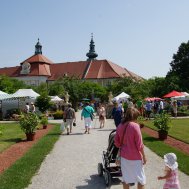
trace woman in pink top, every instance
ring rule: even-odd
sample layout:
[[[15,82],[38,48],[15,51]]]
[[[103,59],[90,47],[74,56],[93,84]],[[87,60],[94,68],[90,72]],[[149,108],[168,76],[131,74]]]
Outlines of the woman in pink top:
[[[143,148],[144,148],[139,124],[136,121],[139,115],[141,114],[139,112],[135,107],[128,108],[125,114],[124,118],[122,122],[117,128],[115,139],[115,145],[122,150],[120,150],[121,162],[121,166],[123,181],[123,189],[129,189],[130,184],[133,183],[138,183],[138,189],[144,189],[144,186],[146,182],[146,179],[143,167],[143,164],[146,164],[146,160]]]

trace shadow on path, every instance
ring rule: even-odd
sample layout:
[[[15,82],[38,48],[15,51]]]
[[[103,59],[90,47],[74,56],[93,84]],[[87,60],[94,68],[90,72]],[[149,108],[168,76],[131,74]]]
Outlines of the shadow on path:
[[[87,185],[80,186],[76,186],[76,189],[107,189],[111,187],[106,187],[104,179],[104,177],[100,177],[99,175],[92,175],[91,174],[90,179],[86,179],[85,181],[87,182]],[[121,188],[121,180],[118,178],[112,178],[112,185],[120,185]]]

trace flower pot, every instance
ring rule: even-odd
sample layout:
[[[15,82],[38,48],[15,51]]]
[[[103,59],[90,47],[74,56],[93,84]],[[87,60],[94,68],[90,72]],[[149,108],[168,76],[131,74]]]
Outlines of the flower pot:
[[[158,132],[160,141],[161,140],[163,140],[167,139],[168,132],[163,130],[159,130]]]
[[[144,123],[139,123],[141,129],[142,128],[145,126]]]
[[[33,141],[35,138],[35,133],[26,133],[26,137],[27,141]]]
[[[43,129],[47,129],[47,125],[43,125]]]

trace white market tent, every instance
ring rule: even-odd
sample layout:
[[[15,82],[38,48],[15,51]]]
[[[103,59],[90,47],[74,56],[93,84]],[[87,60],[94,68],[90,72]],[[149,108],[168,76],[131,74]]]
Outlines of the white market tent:
[[[57,96],[49,96],[51,97],[51,101],[54,102],[59,102],[64,100]]]
[[[3,100],[11,97],[11,95],[2,91],[0,91],[0,101],[2,101]]]
[[[13,94],[12,95],[13,98],[25,98],[23,97],[28,98],[26,97],[30,98],[34,98],[34,99],[38,97],[39,95],[40,97],[40,95],[31,89],[20,89]]]
[[[11,109],[18,109],[16,108],[23,109],[24,107],[26,102],[36,101],[34,100],[40,95],[31,89],[20,89],[13,94],[0,94],[0,98],[1,110],[3,112],[3,116],[5,116],[7,111]]]
[[[126,101],[129,97],[130,99],[130,95],[126,94],[128,93],[123,92],[117,96],[113,98],[113,101],[119,102],[122,101]]]

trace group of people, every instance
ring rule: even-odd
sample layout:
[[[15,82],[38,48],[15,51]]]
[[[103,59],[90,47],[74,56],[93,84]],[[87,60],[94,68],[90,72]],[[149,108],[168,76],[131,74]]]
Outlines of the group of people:
[[[144,146],[140,126],[137,122],[137,119],[140,114],[139,109],[135,108],[133,104],[130,104],[125,112],[121,104],[116,103],[113,109],[112,114],[116,127],[116,134],[114,140],[114,144],[120,149],[117,158],[116,162],[121,168],[123,180],[123,189],[129,189],[132,182],[133,183],[138,183],[137,188],[140,189],[144,189],[146,182],[146,178],[144,170],[144,165],[146,164],[147,160],[144,150]],[[173,153],[169,153],[164,156],[165,166],[165,175],[156,177],[159,180],[165,179],[164,189],[180,189],[177,170],[178,169],[177,156]],[[91,125],[93,119],[94,109],[87,101],[82,109],[81,116],[81,120],[85,119],[84,120],[85,125],[85,129],[84,133],[90,134]],[[76,119],[75,111],[69,103],[67,110],[65,110],[64,117],[65,124],[67,125],[67,134],[72,133],[72,126]],[[100,103],[96,113],[99,115],[100,128],[104,127],[105,122],[106,112],[105,107]]]
[[[32,101],[29,106],[29,104],[28,101],[25,106],[24,112],[27,113],[32,112],[30,113],[35,113],[36,109],[34,104]]]
[[[90,102],[86,102],[82,110],[81,115],[81,120],[85,119],[84,120],[85,127],[85,131],[84,133],[90,134],[90,130],[91,128],[95,110],[94,109],[89,103]],[[65,126],[67,130],[67,134],[68,136],[71,132],[72,134],[72,126],[75,125],[76,125],[76,117],[75,110],[73,109],[71,104],[69,103],[67,108],[65,109],[63,117]],[[100,128],[103,128],[105,124],[106,116],[106,112],[104,106],[101,104],[100,103],[97,112],[97,113],[99,117]]]
[[[144,165],[146,164],[147,160],[144,150],[144,146],[141,133],[140,126],[137,122],[137,119],[140,113],[134,106],[128,108],[124,114],[120,123],[115,121],[116,127],[116,134],[114,140],[114,144],[120,149],[117,158],[116,163],[121,166],[122,175],[123,179],[123,189],[129,189],[132,183],[138,183],[137,188],[140,189],[144,189],[146,182],[146,178],[144,170]],[[178,166],[177,159],[176,155],[173,153],[169,153],[164,156],[165,166],[165,175],[156,177],[159,180],[165,179],[166,181],[164,185],[163,189],[180,189],[180,185],[179,183],[177,170]],[[119,111],[121,116],[121,107],[117,106],[117,110],[113,111]]]

